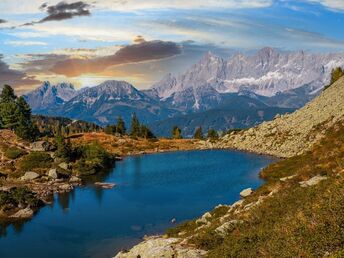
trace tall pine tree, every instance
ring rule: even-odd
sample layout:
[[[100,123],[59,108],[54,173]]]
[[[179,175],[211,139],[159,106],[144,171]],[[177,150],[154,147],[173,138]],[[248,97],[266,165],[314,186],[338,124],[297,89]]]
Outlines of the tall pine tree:
[[[125,135],[126,134],[126,130],[125,123],[121,116],[119,116],[117,120],[116,132],[121,135]]]
[[[134,113],[132,117],[131,126],[130,136],[136,138],[136,137],[140,137],[140,123],[135,113]]]

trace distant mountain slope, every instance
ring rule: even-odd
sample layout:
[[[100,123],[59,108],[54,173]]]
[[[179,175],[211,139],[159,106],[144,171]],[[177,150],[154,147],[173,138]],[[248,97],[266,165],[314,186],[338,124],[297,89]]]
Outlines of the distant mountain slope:
[[[27,94],[24,97],[31,107],[34,112],[43,112],[47,109],[53,107],[57,107],[63,104],[72,98],[77,95],[77,92],[72,84],[68,83],[61,83],[53,86],[50,82],[44,82],[43,85]]]
[[[308,151],[316,141],[322,138],[328,128],[338,121],[344,120],[344,76],[324,91],[320,95],[304,107],[291,114],[282,116],[270,122],[265,122],[258,126],[242,132],[225,136],[218,145],[218,147],[226,148],[228,147],[274,155],[282,157],[288,157]]]
[[[306,86],[308,92],[301,92],[293,91],[302,95],[296,100],[298,104],[289,103],[282,100],[282,106],[295,107],[302,106],[309,100],[308,95],[312,95],[318,91],[329,82],[331,69],[339,66],[344,67],[344,53],[332,54],[324,54],[308,53],[303,51],[291,52],[283,52],[270,48],[263,48],[254,55],[247,55],[237,54],[232,56],[227,60],[210,53],[206,55],[197,63],[184,73],[178,76],[174,76],[170,73],[146,92],[151,96],[157,98],[171,107],[177,108],[182,107],[183,111],[190,112],[213,108],[214,104],[220,97],[222,93],[246,91],[249,91],[262,96],[271,97]],[[218,92],[210,104],[204,96],[208,97],[214,91]],[[275,98],[276,104],[280,104],[278,98]]]
[[[136,113],[138,117],[147,123],[159,120],[159,119],[168,117],[175,112],[175,111],[164,108],[160,103],[138,90],[128,83],[123,81],[107,81],[95,87],[84,89],[83,92],[77,95],[62,105],[57,109],[51,109],[48,113],[55,115],[60,115],[70,118],[83,120],[93,122],[102,125],[110,124],[116,122],[118,116],[122,116],[126,123],[129,124],[132,114]]]
[[[174,126],[178,126],[182,131],[183,137],[192,137],[197,127],[202,127],[204,133],[206,133],[208,129],[212,128],[218,131],[226,131],[229,129],[245,128],[252,127],[262,122],[271,120],[278,114],[283,114],[294,111],[294,109],[288,108],[270,107],[258,99],[255,99],[249,96],[238,94],[223,94],[222,99],[222,103],[216,108],[201,112],[198,112],[185,115],[179,116],[156,122],[150,125],[156,135],[167,136],[171,136],[171,128]]]

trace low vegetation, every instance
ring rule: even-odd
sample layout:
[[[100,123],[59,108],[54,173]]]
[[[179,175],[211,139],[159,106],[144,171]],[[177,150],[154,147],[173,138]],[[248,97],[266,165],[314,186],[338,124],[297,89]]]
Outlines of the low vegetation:
[[[25,171],[29,171],[44,172],[52,166],[53,160],[49,154],[44,152],[32,152],[20,159],[17,164],[19,170],[25,172]]]
[[[27,153],[23,150],[16,147],[10,147],[6,149],[4,153],[5,157],[9,159],[13,159],[11,160],[17,159],[22,156],[26,154]]]
[[[42,202],[37,198],[35,194],[26,187],[15,187],[7,191],[0,191],[0,208],[1,212],[6,212],[4,211],[10,210],[17,207],[24,207],[28,206],[34,208],[34,207],[38,207],[42,205]]]

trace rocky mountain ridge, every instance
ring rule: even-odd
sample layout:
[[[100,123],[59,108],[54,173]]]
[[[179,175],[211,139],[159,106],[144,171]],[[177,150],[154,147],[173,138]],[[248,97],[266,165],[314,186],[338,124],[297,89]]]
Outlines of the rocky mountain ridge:
[[[60,106],[78,94],[77,90],[76,90],[72,84],[68,83],[61,83],[54,85],[47,81],[38,88],[28,93],[24,97],[31,107],[34,112],[36,112],[48,109],[52,107],[56,107]]]
[[[326,132],[326,129],[330,127],[338,121],[344,120],[344,76],[324,91],[316,98],[304,107],[292,113],[276,117],[273,121],[268,122],[264,122],[258,126],[238,133],[233,133],[222,138],[216,147],[223,148],[232,148],[283,157],[289,157],[301,154],[310,149],[314,143],[320,140]]]
[[[331,70],[337,67],[344,67],[344,53],[328,54],[309,53],[304,51],[284,52],[271,48],[267,47],[260,50],[254,55],[244,55],[239,53],[232,56],[228,59],[221,58],[209,52],[197,63],[184,73],[178,76],[174,76],[169,74],[156,84],[147,92],[152,96],[156,96],[163,102],[173,107],[178,107],[183,103],[182,108],[186,111],[205,110],[209,109],[202,103],[208,104],[210,102],[204,100],[204,96],[210,97],[214,101],[221,101],[221,94],[245,91],[249,91],[261,96],[270,97],[289,92],[302,87],[307,87],[304,97],[306,100],[302,103],[302,99],[298,100],[302,104],[297,106],[304,105],[307,101],[307,96],[316,94],[325,85],[329,82]]]

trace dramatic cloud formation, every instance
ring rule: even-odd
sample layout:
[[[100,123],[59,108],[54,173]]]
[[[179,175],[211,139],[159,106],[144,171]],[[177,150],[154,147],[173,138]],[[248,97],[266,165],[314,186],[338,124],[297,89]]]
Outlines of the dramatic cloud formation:
[[[107,68],[112,66],[132,63],[136,63],[155,60],[163,59],[177,55],[181,53],[181,47],[177,44],[173,42],[166,42],[156,40],[158,41],[144,41],[140,43],[126,46],[117,51],[115,54],[108,56],[91,59],[69,59],[55,64],[51,71],[58,74],[62,74],[71,77],[79,76],[80,75],[90,73],[98,73],[103,71]]]
[[[32,87],[32,85],[36,85],[40,83],[40,81],[34,79],[33,77],[27,76],[27,74],[23,72],[11,69],[8,64],[6,64],[3,60],[3,55],[0,54],[0,85],[1,87],[6,84],[9,84],[16,88],[19,92]]]

